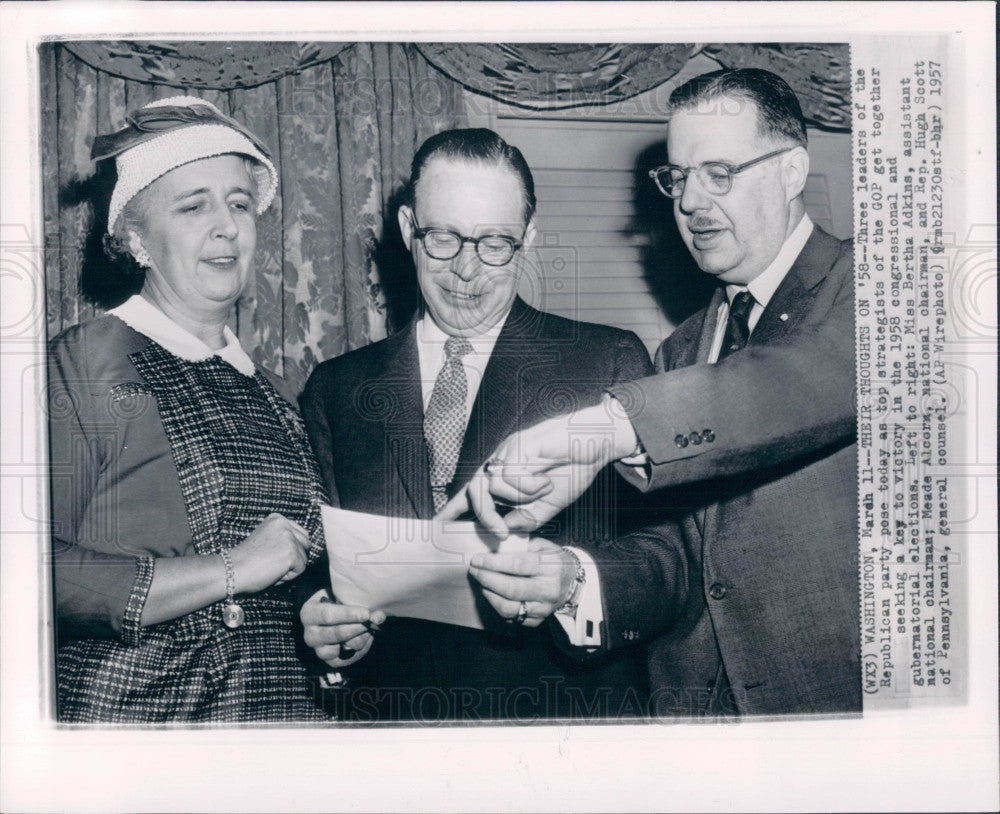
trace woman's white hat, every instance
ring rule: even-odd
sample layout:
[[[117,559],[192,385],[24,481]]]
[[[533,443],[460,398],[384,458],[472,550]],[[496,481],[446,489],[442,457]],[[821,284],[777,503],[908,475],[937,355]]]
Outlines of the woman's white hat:
[[[229,153],[241,154],[253,159],[252,176],[257,188],[257,215],[265,211],[273,199],[277,188],[277,172],[262,142],[242,125],[223,114],[211,103],[193,96],[178,96],[152,102],[129,115],[127,127],[116,133],[96,138],[91,155],[94,160],[115,156],[118,179],[110,201],[107,232],[111,234],[124,207],[135,195],[167,172],[192,161]]]

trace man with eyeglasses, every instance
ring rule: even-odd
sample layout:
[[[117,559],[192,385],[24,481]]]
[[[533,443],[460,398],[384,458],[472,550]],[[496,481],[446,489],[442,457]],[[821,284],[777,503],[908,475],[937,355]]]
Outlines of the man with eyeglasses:
[[[545,314],[524,303],[516,294],[536,232],[534,180],[521,152],[488,129],[446,130],[426,140],[414,157],[407,199],[397,214],[402,237],[415,266],[423,306],[410,324],[387,339],[318,365],[300,400],[307,429],[332,496],[342,508],[397,517],[432,518],[510,433],[561,412],[598,403],[607,387],[652,373],[648,352],[634,333]],[[372,650],[349,669],[349,718],[360,720],[516,720],[639,712],[646,699],[643,663],[632,653],[613,654],[595,665],[582,665],[556,648],[546,630],[496,619],[496,630],[482,631],[412,619],[389,619],[371,640],[360,629],[330,624],[336,616],[320,591],[302,607],[305,639],[331,667],[339,668],[369,646]],[[595,488],[546,527],[548,535],[594,545],[612,536],[608,510],[616,476],[610,467]]]
[[[765,70],[737,69],[699,75],[671,94],[667,142],[670,163],[649,173],[662,193],[672,199],[679,231],[700,268],[720,284],[708,307],[679,326],[656,354],[657,376],[610,388],[604,404],[521,431],[498,448],[485,467],[442,513],[447,517],[471,503],[484,524],[499,533],[532,528],[563,506],[610,460],[642,491],[662,490],[663,503],[677,507],[676,516],[599,551],[580,589],[573,559],[552,545],[547,556],[486,555],[471,571],[500,615],[548,616],[573,592],[576,629],[561,620],[554,632],[567,631],[569,645],[594,645],[579,636],[583,624],[601,629],[600,645],[575,648],[583,655],[642,641],[647,646],[652,708],[657,715],[766,715],[784,713],[855,713],[861,710],[859,623],[854,317],[852,243],[831,237],[813,224],[804,210],[803,191],[809,169],[806,128],[797,97],[780,77]],[[522,505],[501,518],[492,499]]]

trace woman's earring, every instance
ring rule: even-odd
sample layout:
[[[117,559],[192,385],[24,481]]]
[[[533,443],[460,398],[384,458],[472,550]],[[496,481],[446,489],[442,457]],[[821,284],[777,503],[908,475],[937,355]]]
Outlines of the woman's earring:
[[[133,255],[136,263],[143,268],[150,268],[152,265],[152,260],[150,255],[146,249],[140,245]]]

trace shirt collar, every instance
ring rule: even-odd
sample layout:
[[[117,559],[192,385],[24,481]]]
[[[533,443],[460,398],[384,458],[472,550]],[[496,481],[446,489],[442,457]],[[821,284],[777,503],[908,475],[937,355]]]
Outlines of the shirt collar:
[[[761,307],[766,307],[804,247],[813,230],[813,223],[806,213],[786,239],[775,258],[764,271],[746,285],[726,285],[726,299],[731,303],[736,294],[747,289]]]
[[[203,361],[217,355],[244,375],[253,376],[255,372],[255,365],[241,346],[238,339],[228,326],[223,327],[224,348],[213,350],[208,345],[172,320],[157,307],[137,293],[108,313],[118,318],[134,330],[146,336],[172,354],[188,361]]]
[[[417,340],[420,344],[440,347],[442,352],[449,335],[440,328],[425,308],[416,325]],[[500,321],[485,332],[466,338],[472,346],[474,353],[489,356],[502,330],[509,315],[509,311]]]

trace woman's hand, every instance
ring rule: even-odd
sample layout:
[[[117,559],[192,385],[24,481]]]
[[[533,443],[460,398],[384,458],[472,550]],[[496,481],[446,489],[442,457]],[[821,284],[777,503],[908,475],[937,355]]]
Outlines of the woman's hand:
[[[301,525],[277,513],[272,513],[266,518],[231,552],[235,574],[235,593],[255,593],[274,585],[286,582],[300,575],[305,570],[310,542],[308,534]]]
[[[317,656],[333,669],[339,669],[360,660],[370,650],[373,640],[372,632],[385,621],[385,614],[380,611],[372,612],[362,607],[342,605],[331,601],[324,589],[314,594],[301,608],[300,616],[303,626],[305,643],[314,649]]]

